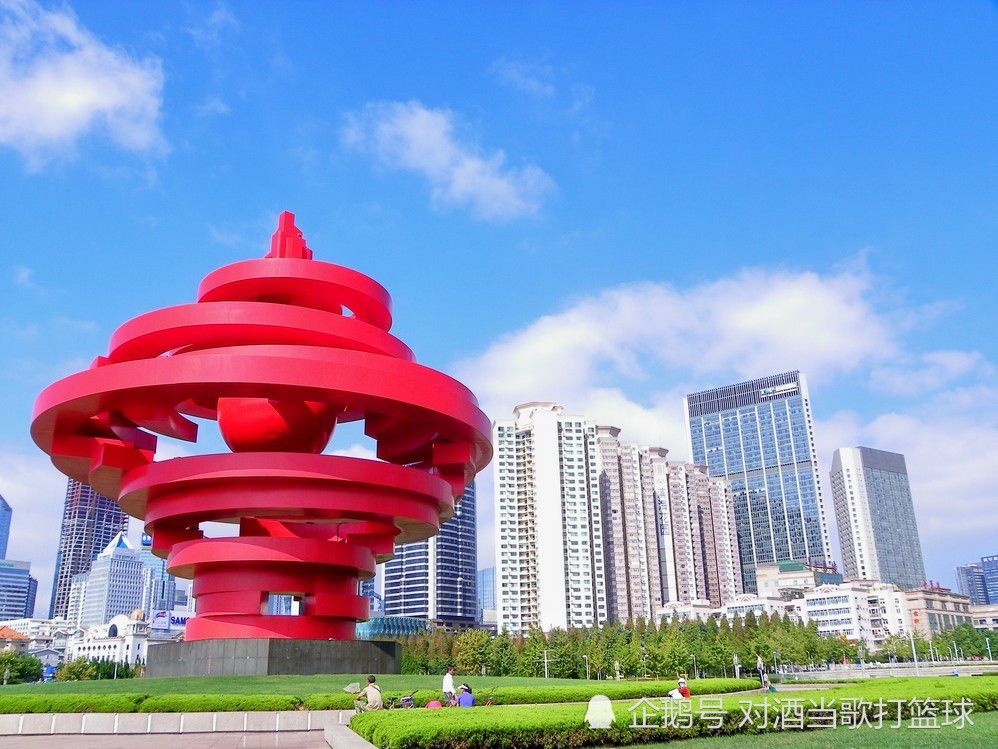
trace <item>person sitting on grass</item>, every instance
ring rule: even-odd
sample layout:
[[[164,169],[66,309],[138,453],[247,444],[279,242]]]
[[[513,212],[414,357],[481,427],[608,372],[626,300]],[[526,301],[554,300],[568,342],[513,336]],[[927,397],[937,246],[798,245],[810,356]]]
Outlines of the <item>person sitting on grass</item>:
[[[691,693],[687,686],[686,678],[679,677],[677,688],[671,691],[668,696],[672,699],[678,700],[683,699],[690,699]]]
[[[457,700],[457,706],[463,708],[469,708],[473,706],[475,702],[475,699],[471,689],[467,684],[460,684]]]
[[[380,688],[376,683],[376,677],[370,674],[367,679],[367,686],[359,693],[355,703],[358,710],[370,711],[383,709],[383,702]]]

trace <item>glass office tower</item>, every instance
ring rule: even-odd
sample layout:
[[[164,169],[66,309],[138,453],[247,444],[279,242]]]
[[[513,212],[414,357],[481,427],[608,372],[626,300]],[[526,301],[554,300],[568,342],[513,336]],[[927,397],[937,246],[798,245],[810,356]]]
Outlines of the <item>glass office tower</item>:
[[[0,559],[6,559],[12,515],[12,509],[5,499],[0,494]]]
[[[745,591],[756,592],[755,565],[762,563],[791,560],[827,566],[832,561],[815,448],[810,400],[804,375],[794,371],[686,395],[684,405],[692,462],[706,465],[711,476],[725,477],[731,484]]]
[[[477,619],[477,526],[475,484],[466,489],[451,518],[442,525],[438,534],[426,540],[395,547],[395,557],[384,565],[384,612],[386,616],[425,619],[445,628],[459,629],[474,626]]]

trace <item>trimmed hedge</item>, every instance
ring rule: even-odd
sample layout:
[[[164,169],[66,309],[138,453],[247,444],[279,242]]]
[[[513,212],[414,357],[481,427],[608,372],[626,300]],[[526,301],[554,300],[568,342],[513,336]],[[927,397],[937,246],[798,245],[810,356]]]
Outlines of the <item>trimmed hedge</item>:
[[[242,711],[282,711],[299,709],[302,699],[289,695],[248,695],[198,694],[153,695],[140,703],[138,711],[143,713],[156,712],[219,712]]]
[[[769,731],[780,714],[779,700],[825,701],[849,699],[863,699],[874,703],[881,698],[885,701],[885,719],[897,717],[899,705],[889,700],[906,700],[900,706],[902,717],[911,716],[911,705],[906,701],[913,699],[957,700],[965,698],[973,702],[975,712],[998,710],[998,676],[952,679],[911,679],[850,685],[819,691],[733,696],[722,698],[723,721],[720,727],[698,720],[698,706],[694,700],[691,728],[663,727],[636,730],[629,727],[631,716],[627,705],[616,705],[617,719],[609,730],[590,730],[584,722],[587,705],[550,705],[530,707],[479,708],[430,711],[376,712],[353,716],[350,726],[359,734],[382,749],[494,749],[498,747],[515,747],[519,749],[558,749],[603,745],[621,745],[709,736],[764,732],[757,726],[740,728],[743,713],[739,703],[749,699],[761,707],[766,699]]]
[[[0,713],[5,714],[30,713],[125,713],[136,712],[140,703],[147,697],[142,694],[49,694],[43,695],[13,694],[0,696]]]

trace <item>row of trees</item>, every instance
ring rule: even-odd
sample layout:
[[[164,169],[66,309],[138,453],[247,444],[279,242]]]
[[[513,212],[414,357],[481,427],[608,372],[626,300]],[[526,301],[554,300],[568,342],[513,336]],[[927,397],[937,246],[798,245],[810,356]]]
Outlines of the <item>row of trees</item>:
[[[531,631],[526,637],[496,636],[482,630],[468,630],[456,636],[440,630],[403,639],[402,673],[442,673],[451,664],[463,672],[496,675],[545,676],[564,678],[612,678],[618,673],[623,677],[668,677],[696,673],[705,676],[733,676],[736,661],[745,670],[755,671],[757,655],[764,659],[768,670],[810,668],[833,662],[911,660],[912,639],[920,660],[929,660],[930,645],[938,660],[955,651],[965,658],[988,658],[986,634],[965,623],[952,631],[936,635],[931,642],[920,636],[891,635],[876,654],[867,653],[861,645],[841,638],[819,636],[815,623],[802,624],[785,617],[763,615],[758,618],[752,614],[729,621],[675,621],[658,626],[641,620],[594,629]]]
[[[56,681],[81,681],[132,678],[139,675],[141,666],[137,665],[133,667],[124,662],[118,662],[103,660],[87,660],[83,658],[78,659],[64,663],[56,672]]]
[[[536,629],[524,637],[495,636],[480,630],[470,630],[455,636],[439,630],[405,639],[401,666],[404,673],[441,673],[451,663],[464,672],[500,675],[544,676],[546,663],[549,677],[567,678],[612,678],[619,672],[622,677],[670,677],[687,672],[715,676],[733,675],[735,662],[754,671],[758,654],[772,670],[774,662],[806,666],[857,658],[857,645],[842,639],[820,637],[814,624],[804,625],[782,617],[763,615],[757,619],[751,612],[745,617],[729,621],[674,621],[660,626],[641,620],[594,629],[554,630],[546,634]]]

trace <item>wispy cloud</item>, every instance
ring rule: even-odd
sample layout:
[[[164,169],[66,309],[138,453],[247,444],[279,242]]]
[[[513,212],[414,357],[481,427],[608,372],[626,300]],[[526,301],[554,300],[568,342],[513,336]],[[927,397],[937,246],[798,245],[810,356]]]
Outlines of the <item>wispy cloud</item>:
[[[223,100],[216,96],[210,96],[195,106],[194,110],[196,114],[202,117],[216,116],[220,116],[229,114],[230,110],[229,106]]]
[[[434,205],[465,207],[478,219],[494,221],[510,220],[538,214],[544,197],[554,188],[553,180],[540,168],[531,164],[510,167],[502,150],[487,152],[459,134],[460,122],[456,114],[448,109],[432,109],[415,100],[407,102],[385,102],[368,104],[362,111],[349,113],[341,136],[346,147],[372,155],[383,167],[417,173],[430,184]]]
[[[32,0],[0,0],[0,143],[19,152],[33,171],[41,168],[54,157],[71,152],[82,137],[95,133],[103,135],[124,149],[145,154],[165,152],[167,146],[160,129],[163,77],[160,61],[152,56],[138,60],[123,50],[110,47],[82,26],[69,8],[47,10]]]
[[[555,73],[553,66],[503,58],[494,61],[491,67],[492,72],[499,81],[525,93],[541,98],[549,98],[555,96],[556,88],[554,83]]]
[[[205,50],[211,51],[218,47],[222,41],[224,33],[239,28],[239,21],[232,12],[225,4],[219,3],[212,12],[195,24],[188,28],[188,32],[198,46]]]
[[[34,278],[34,270],[26,266],[15,266],[12,275],[13,283],[17,286],[26,289],[37,290],[39,287]]]

